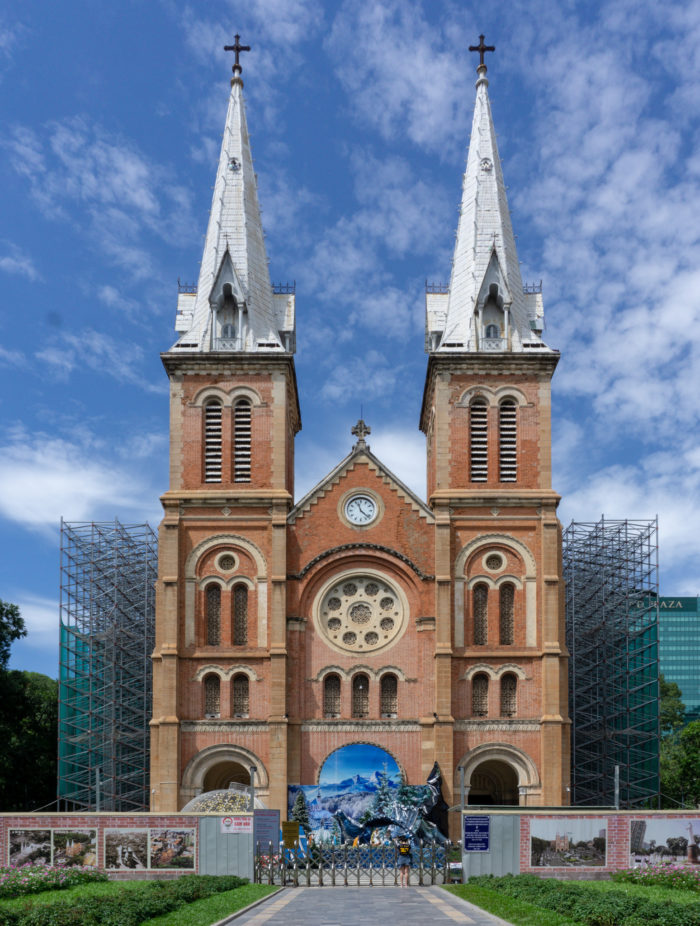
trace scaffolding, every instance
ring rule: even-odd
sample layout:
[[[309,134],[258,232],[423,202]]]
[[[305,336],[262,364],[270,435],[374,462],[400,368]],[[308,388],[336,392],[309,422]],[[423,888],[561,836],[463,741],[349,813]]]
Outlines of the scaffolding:
[[[128,812],[149,809],[149,726],[152,692],[151,654],[154,646],[155,618],[154,588],[157,572],[157,537],[148,524],[123,525],[118,522],[70,523],[61,520],[61,536],[59,727],[58,809]]]
[[[566,638],[570,655],[569,688],[572,723],[572,803],[578,805],[614,805],[616,801],[616,768],[619,776],[619,807],[654,806],[659,794],[658,584],[658,521],[602,520],[596,523],[572,522],[563,534],[563,573],[566,585]]]

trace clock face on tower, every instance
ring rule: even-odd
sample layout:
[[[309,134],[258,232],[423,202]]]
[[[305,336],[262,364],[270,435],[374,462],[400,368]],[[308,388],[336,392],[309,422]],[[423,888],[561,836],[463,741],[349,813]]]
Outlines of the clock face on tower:
[[[347,500],[345,504],[344,512],[347,519],[350,523],[363,526],[374,520],[377,514],[377,505],[375,501],[371,496],[363,494],[356,494]]]

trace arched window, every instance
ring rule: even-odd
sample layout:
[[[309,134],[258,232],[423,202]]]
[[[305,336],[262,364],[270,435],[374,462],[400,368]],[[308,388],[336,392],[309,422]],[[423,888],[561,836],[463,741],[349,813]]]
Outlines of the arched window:
[[[499,477],[501,482],[515,482],[517,478],[517,403],[512,399],[504,399],[499,408]]]
[[[238,584],[234,587],[233,598],[233,645],[247,645],[248,641],[248,590],[246,586],[242,584]]]
[[[352,680],[352,718],[363,718],[368,716],[369,712],[369,680],[367,675],[361,673],[354,676]]]
[[[486,645],[488,640],[488,586],[484,583],[480,583],[475,585],[472,591],[473,631],[473,639],[476,646]]]
[[[251,402],[246,399],[241,399],[234,405],[234,430],[233,453],[234,482],[251,482]]]
[[[514,595],[515,589],[512,583],[505,583],[500,586],[499,593],[500,627],[500,645],[509,645],[513,644],[514,636]]]
[[[216,718],[220,717],[220,679],[217,675],[209,674],[204,678],[205,707],[204,709],[206,718]]]
[[[515,715],[516,709],[517,677],[513,674],[509,673],[504,675],[501,680],[500,705],[500,714],[504,717],[511,717]]]
[[[380,712],[383,717],[397,717],[397,677],[393,674],[386,674],[382,676],[380,686]]]
[[[487,675],[482,672],[474,676],[472,683],[472,715],[478,717],[488,715],[488,697],[489,679]]]
[[[336,674],[330,674],[325,677],[323,691],[323,712],[325,717],[330,718],[335,718],[340,717],[341,705],[341,686],[340,677]]]
[[[212,646],[220,645],[221,639],[221,588],[216,584],[212,583],[206,586],[205,592],[206,614],[206,644]]]
[[[470,409],[470,481],[475,482],[486,482],[488,477],[488,406],[484,399],[478,398],[472,402]]]
[[[234,675],[232,682],[232,713],[235,718],[248,717],[249,713],[249,678],[244,674],[241,673]]]
[[[485,337],[488,339],[495,339],[500,337],[500,331],[498,326],[494,324],[488,324],[485,329]]]
[[[204,481],[208,483],[220,483],[222,479],[222,404],[217,401],[209,401],[204,408]]]
[[[230,323],[222,324],[221,331],[221,335],[222,339],[229,340],[233,340],[235,335],[235,330],[234,325]]]

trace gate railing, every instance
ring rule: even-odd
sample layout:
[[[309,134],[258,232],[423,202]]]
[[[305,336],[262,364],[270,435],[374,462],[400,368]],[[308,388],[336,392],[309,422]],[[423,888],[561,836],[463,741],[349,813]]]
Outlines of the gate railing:
[[[270,842],[266,848],[258,842],[255,855],[254,877],[257,883],[295,886],[378,885],[399,884],[398,851],[395,845],[310,844],[305,850],[296,842],[288,847],[281,843],[277,853]],[[447,883],[449,879],[449,861],[453,847],[452,843],[421,842],[412,848],[412,861],[409,873],[409,884],[420,886]]]

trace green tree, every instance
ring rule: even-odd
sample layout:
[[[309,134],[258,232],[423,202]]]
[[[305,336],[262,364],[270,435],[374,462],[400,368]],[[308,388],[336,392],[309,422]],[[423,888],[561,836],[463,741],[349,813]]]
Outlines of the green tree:
[[[660,703],[659,707],[660,721],[660,729],[663,737],[683,727],[686,707],[682,700],[682,693],[677,683],[665,680],[664,675],[659,674],[659,683]]]
[[[697,807],[700,803],[700,720],[687,724],[683,729],[663,738],[661,743],[660,764],[662,800],[665,807],[675,807],[679,805]]]
[[[307,836],[311,829],[308,807],[303,790],[300,789],[297,793],[290,817],[291,821],[297,821]]]
[[[43,675],[8,669],[11,645],[26,634],[26,628],[17,605],[0,601],[0,743],[0,811],[29,811],[49,804],[56,799],[57,733],[57,707],[58,697],[57,682]]]

